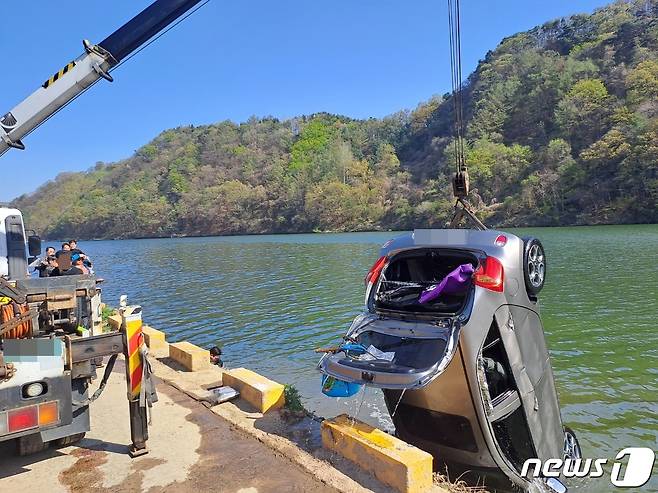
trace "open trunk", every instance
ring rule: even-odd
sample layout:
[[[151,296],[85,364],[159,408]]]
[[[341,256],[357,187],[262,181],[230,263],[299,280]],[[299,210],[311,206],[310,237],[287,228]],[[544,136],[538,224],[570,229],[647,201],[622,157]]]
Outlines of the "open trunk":
[[[457,346],[459,330],[459,321],[451,318],[444,319],[439,322],[412,322],[400,320],[383,319],[375,314],[365,314],[356,318],[345,337],[349,341],[365,347],[367,352],[343,351],[326,355],[319,361],[318,368],[324,373],[343,381],[388,389],[422,388],[443,371],[452,358]]]
[[[323,373],[343,381],[388,389],[416,389],[424,387],[445,370],[456,351],[461,323],[461,316],[468,305],[473,291],[469,281],[463,287],[463,292],[441,295],[427,303],[418,302],[421,293],[430,287],[439,283],[449,274],[461,265],[468,264],[476,269],[479,264],[478,257],[474,253],[453,249],[419,248],[399,252],[391,257],[368,296],[369,312],[356,318],[345,336],[346,341],[360,345],[362,351],[342,351],[325,355],[321,360],[318,367]]]
[[[464,308],[470,291],[470,282],[461,293],[444,293],[432,300],[424,303],[419,302],[421,293],[431,287],[440,283],[449,274],[462,265],[468,265],[475,269],[479,264],[479,260],[475,254],[462,250],[431,248],[419,248],[403,251],[391,257],[383,271],[377,284],[370,295],[369,305],[377,311],[402,314],[412,313],[421,314],[459,314]]]

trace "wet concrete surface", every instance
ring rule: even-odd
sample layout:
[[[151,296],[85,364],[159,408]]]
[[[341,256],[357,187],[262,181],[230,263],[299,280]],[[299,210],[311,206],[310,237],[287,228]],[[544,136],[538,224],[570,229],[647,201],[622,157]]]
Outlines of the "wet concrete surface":
[[[336,491],[256,439],[233,427],[229,422],[213,413],[202,404],[167,384],[158,384],[160,399],[154,410],[153,422],[149,430],[149,454],[132,460],[127,453],[130,437],[123,368],[117,367],[109,380],[104,395],[92,405],[92,429],[79,444],[57,450],[52,448],[29,457],[16,457],[12,441],[0,443],[0,491],[15,493],[40,491],[83,493],[181,492],[217,492],[240,493],[289,492],[327,493]]]
[[[231,429],[229,423],[213,414],[201,404],[185,396],[184,403],[179,401],[178,405],[185,405],[191,412],[186,418],[200,427],[202,435],[200,451],[200,459],[192,468],[187,480],[183,483],[172,485],[168,492],[206,491],[267,492],[293,492],[328,493],[336,491],[321,483],[258,441],[236,430]]]

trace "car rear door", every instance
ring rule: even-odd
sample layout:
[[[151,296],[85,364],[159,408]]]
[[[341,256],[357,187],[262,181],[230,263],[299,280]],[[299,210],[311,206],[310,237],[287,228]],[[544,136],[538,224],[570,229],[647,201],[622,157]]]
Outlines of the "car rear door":
[[[348,350],[342,350],[324,355],[318,364],[318,369],[323,373],[343,381],[362,384],[385,389],[416,389],[424,387],[445,370],[455,354],[459,340],[460,322],[456,317],[430,321],[408,321],[384,318],[369,313],[357,317],[345,336],[346,340],[360,345],[368,350],[364,355]]]

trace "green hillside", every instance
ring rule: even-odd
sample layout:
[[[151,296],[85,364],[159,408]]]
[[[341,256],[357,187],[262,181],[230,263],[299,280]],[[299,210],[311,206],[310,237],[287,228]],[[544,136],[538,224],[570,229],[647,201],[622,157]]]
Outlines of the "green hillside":
[[[451,99],[447,94],[383,119],[355,120],[338,115],[316,114],[285,121],[269,118],[253,118],[242,124],[226,122],[200,127],[182,127],[165,131],[125,161],[97,165],[84,173],[64,173],[32,193],[18,198],[12,203],[26,213],[30,226],[48,237],[132,237],[245,233],[398,229],[444,224],[451,211]],[[467,82],[464,96],[467,120],[467,160],[481,215],[491,225],[548,225],[658,222],[658,0],[617,2],[593,13],[556,20],[503,40],[495,50],[487,53]]]

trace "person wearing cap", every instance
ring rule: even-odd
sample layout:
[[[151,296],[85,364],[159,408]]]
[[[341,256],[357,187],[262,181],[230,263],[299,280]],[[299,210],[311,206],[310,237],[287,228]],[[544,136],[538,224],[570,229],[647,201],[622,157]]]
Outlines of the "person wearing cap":
[[[71,260],[72,264],[71,268],[61,273],[61,275],[80,275],[89,273],[88,269],[84,266],[82,258],[79,253],[73,253],[71,256]]]

